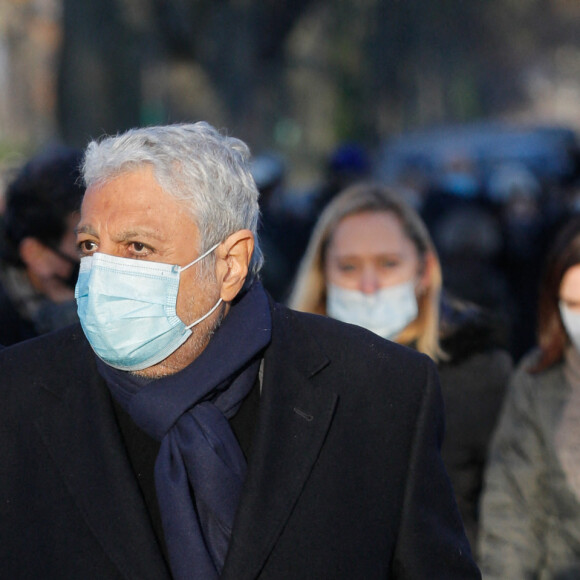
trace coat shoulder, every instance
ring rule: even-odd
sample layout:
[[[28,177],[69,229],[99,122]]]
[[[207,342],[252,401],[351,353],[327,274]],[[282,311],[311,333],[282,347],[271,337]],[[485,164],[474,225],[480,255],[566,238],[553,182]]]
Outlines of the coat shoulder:
[[[46,394],[63,398],[70,389],[79,386],[86,385],[88,381],[87,369],[94,367],[92,350],[85,338],[80,325],[74,325],[54,332],[7,347],[0,352],[0,407],[2,414],[6,416],[6,421],[17,420],[17,410],[36,408]]]
[[[341,346],[357,354],[363,352],[368,355],[401,357],[405,360],[417,362],[423,359],[431,360],[429,358],[413,349],[383,338],[368,330],[358,326],[342,322],[326,316],[295,311],[281,305],[276,305],[274,317],[285,321],[289,328],[293,326],[292,331],[298,333],[305,332],[317,341],[321,347],[334,348]]]
[[[12,378],[17,378],[23,375],[29,377],[46,373],[63,372],[74,366],[78,358],[82,358],[86,362],[84,358],[92,352],[79,324],[71,326],[21,342],[3,349],[0,353],[0,381]]]
[[[284,356],[288,364],[303,364],[304,368],[311,370],[316,384],[324,388],[332,388],[354,398],[358,397],[368,400],[394,396],[408,400],[420,398],[426,385],[438,385],[438,376],[435,364],[429,357],[412,349],[387,340],[363,328],[318,315],[297,312],[279,305],[273,312],[273,345],[277,356]],[[316,369],[325,369],[318,375]]]

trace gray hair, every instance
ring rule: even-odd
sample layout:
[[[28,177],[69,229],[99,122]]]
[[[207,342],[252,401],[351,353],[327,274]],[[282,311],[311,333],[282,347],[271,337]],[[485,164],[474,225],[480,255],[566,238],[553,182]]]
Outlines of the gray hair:
[[[179,124],[132,129],[122,134],[90,142],[86,150],[82,170],[82,174],[86,187],[101,185],[125,173],[146,165],[152,166],[157,183],[168,193],[186,204],[199,230],[202,247],[198,249],[200,254],[240,229],[249,229],[255,236],[255,247],[246,286],[256,277],[263,263],[263,258],[257,235],[259,215],[258,191],[250,170],[250,149],[243,141],[223,134],[206,122],[199,122],[192,124]]]

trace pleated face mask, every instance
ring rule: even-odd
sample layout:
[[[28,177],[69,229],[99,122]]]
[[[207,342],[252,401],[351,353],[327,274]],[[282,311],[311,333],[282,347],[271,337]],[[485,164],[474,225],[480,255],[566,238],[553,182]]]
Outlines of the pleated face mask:
[[[327,314],[331,317],[341,321],[361,326],[387,339],[392,339],[417,317],[418,309],[414,282],[410,281],[397,285],[383,288],[372,294],[366,294],[359,291],[346,289],[332,284],[327,285]]]
[[[221,297],[210,311],[189,325],[185,325],[175,312],[181,272],[197,263],[216,249],[217,244],[185,267],[169,264],[124,258],[98,253],[82,258],[75,293],[80,321],[84,332],[95,353],[106,363],[115,368],[126,371],[142,370],[160,362],[178,349],[192,334],[191,329],[212,314],[222,302]]]

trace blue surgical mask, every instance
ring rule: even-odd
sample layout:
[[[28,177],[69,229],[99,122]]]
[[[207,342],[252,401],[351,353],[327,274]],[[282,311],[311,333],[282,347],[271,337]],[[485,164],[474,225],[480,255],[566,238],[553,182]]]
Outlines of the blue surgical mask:
[[[411,322],[417,317],[418,307],[415,292],[415,283],[411,281],[396,285],[383,288],[372,294],[366,294],[359,291],[346,289],[332,284],[328,284],[327,295],[327,314],[331,317],[341,321],[357,325],[365,328],[384,338],[393,339]]]
[[[220,244],[216,245],[185,267],[162,263],[124,258],[98,253],[82,258],[78,280],[75,291],[79,317],[84,332],[95,353],[106,363],[114,368],[126,371],[139,371],[159,363],[179,348],[192,334],[191,328],[203,321],[215,311],[222,301],[221,297],[208,313],[191,324],[185,325],[175,312],[181,272],[197,263],[211,253]]]

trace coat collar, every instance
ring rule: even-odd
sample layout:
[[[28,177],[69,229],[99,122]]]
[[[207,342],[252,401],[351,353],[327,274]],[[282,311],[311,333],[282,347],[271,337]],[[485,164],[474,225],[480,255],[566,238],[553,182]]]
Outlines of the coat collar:
[[[272,342],[264,358],[263,386],[258,423],[253,440],[251,458],[239,508],[234,525],[231,542],[222,577],[225,580],[249,580],[257,577],[264,565],[287,521],[319,454],[332,420],[337,400],[336,394],[315,386],[316,377],[330,361],[307,331],[302,328],[295,313],[275,304],[272,309],[273,315]]]

